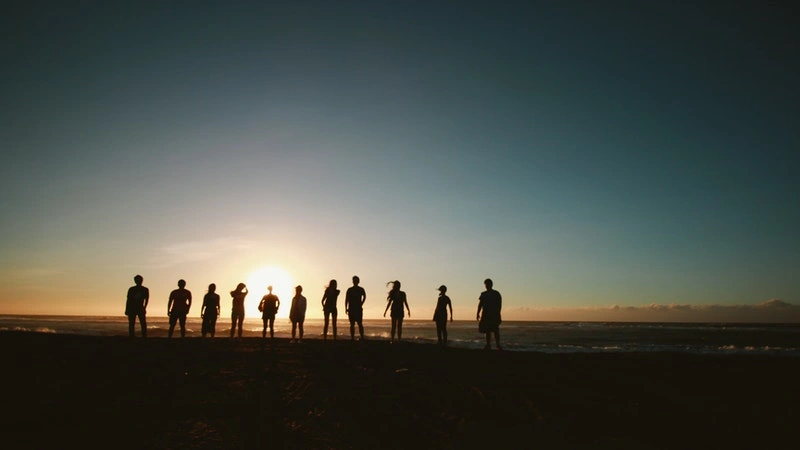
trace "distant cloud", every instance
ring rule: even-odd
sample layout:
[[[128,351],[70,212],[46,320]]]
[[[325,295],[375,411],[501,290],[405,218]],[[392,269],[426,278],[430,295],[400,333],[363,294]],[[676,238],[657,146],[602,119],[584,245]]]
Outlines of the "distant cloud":
[[[772,323],[793,323],[800,322],[800,305],[795,305],[779,299],[770,299],[761,303],[750,305],[726,305],[712,304],[702,305],[680,304],[652,304],[641,306],[627,306],[613,305],[605,307],[553,308],[512,308],[504,311],[504,316],[509,320],[579,321],[620,321],[643,322],[749,322]]]
[[[160,249],[160,254],[153,258],[152,265],[157,268],[165,268],[187,263],[208,260],[222,255],[244,250],[251,248],[256,243],[253,241],[236,237],[225,237],[210,240],[194,241],[190,241],[173,244]]]

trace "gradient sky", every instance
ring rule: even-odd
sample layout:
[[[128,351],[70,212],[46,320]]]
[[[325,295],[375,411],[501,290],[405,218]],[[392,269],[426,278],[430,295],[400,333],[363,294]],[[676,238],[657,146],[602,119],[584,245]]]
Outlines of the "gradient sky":
[[[306,289],[310,317],[322,317],[319,300],[329,279],[337,279],[343,290],[358,273],[367,292],[366,318],[381,317],[389,280],[400,279],[414,318],[430,319],[440,283],[448,285],[457,319],[473,319],[483,279],[491,276],[504,299],[504,319],[561,320],[800,320],[800,176],[800,57],[800,24],[787,3],[739,2],[544,1],[540,2],[344,2],[61,1],[23,2],[2,8],[3,58],[1,102],[3,219],[0,228],[0,314],[121,314],[133,275],[142,274],[152,294],[149,315],[165,315],[168,292],[184,277],[198,304],[211,281],[223,295],[223,317],[229,317],[231,289],[264,265],[281,268]],[[252,285],[248,305],[257,303],[262,287]],[[278,292],[285,304],[288,314],[289,292]]]

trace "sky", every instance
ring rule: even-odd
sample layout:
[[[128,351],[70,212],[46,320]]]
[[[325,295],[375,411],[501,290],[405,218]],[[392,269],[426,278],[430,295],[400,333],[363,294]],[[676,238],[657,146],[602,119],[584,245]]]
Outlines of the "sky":
[[[183,278],[194,295],[196,314],[210,282],[222,293],[222,317],[230,316],[230,291],[240,282],[249,282],[248,318],[269,284],[275,284],[286,317],[294,285],[302,285],[309,302],[308,317],[321,317],[321,293],[332,278],[343,292],[357,274],[367,293],[365,318],[380,318],[386,305],[387,281],[400,280],[414,319],[430,319],[442,283],[453,301],[455,319],[472,320],[487,276],[503,297],[503,318],[509,320],[800,321],[800,88],[800,25],[788,2],[566,1],[283,2],[195,1],[11,2],[2,7],[0,125],[3,210],[0,226],[0,314],[123,315],[126,291],[139,273],[152,294],[148,315],[165,315],[169,293]]]

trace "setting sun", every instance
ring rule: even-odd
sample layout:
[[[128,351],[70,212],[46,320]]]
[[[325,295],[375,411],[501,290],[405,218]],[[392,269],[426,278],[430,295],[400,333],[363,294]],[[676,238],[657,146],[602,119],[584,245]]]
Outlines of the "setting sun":
[[[273,294],[277,295],[281,303],[278,313],[279,318],[288,316],[289,306],[294,293],[294,280],[288,272],[281,268],[274,266],[265,266],[254,271],[247,277],[246,284],[250,293],[247,298],[245,305],[247,318],[262,317],[257,308],[261,299],[267,292],[267,286],[273,286]]]

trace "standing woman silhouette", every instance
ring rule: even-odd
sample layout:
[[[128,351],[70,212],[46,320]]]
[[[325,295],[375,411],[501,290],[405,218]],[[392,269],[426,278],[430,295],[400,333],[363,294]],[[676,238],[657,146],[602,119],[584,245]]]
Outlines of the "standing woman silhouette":
[[[245,313],[244,302],[245,298],[248,293],[245,283],[239,283],[234,291],[229,292],[232,298],[232,313],[231,317],[232,323],[230,333],[230,337],[233,338],[238,324],[238,337],[241,338],[242,334],[243,322]]]
[[[332,317],[333,339],[336,340],[337,336],[337,315],[338,315],[336,303],[340,291],[337,287],[337,281],[333,278],[329,283],[324,292],[321,302],[324,314],[324,325],[323,340],[327,340],[327,334],[329,323],[329,318]]]
[[[400,290],[401,284],[398,280],[387,283],[393,285],[387,296],[387,305],[383,315],[385,317],[387,312],[391,307],[391,336],[390,343],[394,343],[395,331],[397,334],[397,338],[398,342],[402,340],[402,325],[404,317],[404,306],[408,313],[409,317],[411,316],[410,309],[407,302],[406,293]]]

